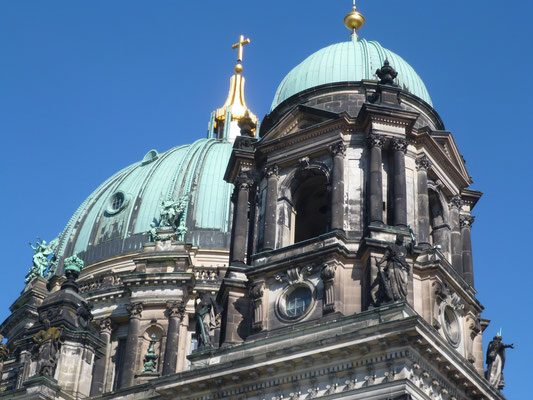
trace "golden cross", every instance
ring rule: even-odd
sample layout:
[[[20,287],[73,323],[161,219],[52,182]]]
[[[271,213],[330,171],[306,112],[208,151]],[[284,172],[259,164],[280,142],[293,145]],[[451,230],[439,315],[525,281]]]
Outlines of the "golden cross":
[[[238,55],[237,60],[238,62],[242,62],[243,56],[243,46],[249,43],[250,43],[250,39],[244,39],[244,35],[240,35],[239,42],[235,44],[232,45],[232,49],[237,49],[238,47]]]

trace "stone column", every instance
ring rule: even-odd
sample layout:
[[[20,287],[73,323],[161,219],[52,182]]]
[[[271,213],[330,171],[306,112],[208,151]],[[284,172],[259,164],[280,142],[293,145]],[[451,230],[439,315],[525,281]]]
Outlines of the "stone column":
[[[274,164],[266,168],[267,186],[266,201],[264,221],[263,250],[271,250],[275,249],[275,245],[277,224],[276,215],[277,217],[278,182],[279,174],[279,169],[278,165]]]
[[[106,318],[98,321],[100,331],[99,336],[101,340],[105,343],[105,350],[103,356],[95,361],[90,391],[90,397],[99,396],[104,393],[105,378],[107,370],[108,359],[110,354],[110,343],[112,328],[112,323],[110,318]]]
[[[393,203],[394,227],[407,229],[407,205],[406,182],[405,155],[407,151],[408,143],[407,139],[392,138],[393,164],[393,194],[394,198]]]
[[[417,241],[420,246],[430,247],[430,221],[429,206],[428,183],[427,171],[432,167],[431,163],[426,156],[423,156],[416,160],[417,172],[417,201],[418,211],[417,218],[418,222],[417,229]]]
[[[341,141],[330,147],[333,158],[333,164],[331,188],[331,230],[344,230],[344,159],[346,152],[346,148],[343,142]]]
[[[462,248],[461,237],[460,210],[462,205],[462,201],[460,196],[455,196],[451,199],[450,210],[451,240],[451,262],[453,267],[459,274],[463,275]]]
[[[162,375],[167,375],[176,373],[177,363],[177,358],[179,347],[179,329],[185,313],[185,304],[183,302],[168,302],[167,305],[166,311],[168,318],[168,327],[164,358]]]
[[[119,383],[120,388],[123,388],[132,386],[134,381],[134,376],[137,371],[136,359],[137,352],[139,349],[139,337],[141,333],[140,328],[140,321],[143,309],[142,303],[132,303],[127,305],[127,311],[130,313],[130,317],[128,331],[128,335],[126,341],[124,356],[124,361],[122,366],[122,372],[121,379]]]
[[[232,244],[232,249],[231,251],[232,257],[231,264],[244,264],[247,244],[248,211],[249,192],[253,183],[254,182],[243,173],[237,180],[235,184],[236,196],[236,201],[234,211],[235,215],[234,222]]]
[[[370,225],[383,225],[383,194],[382,171],[382,149],[386,139],[384,136],[371,134],[367,139],[367,144],[369,148],[369,168],[368,191],[368,200],[369,216],[368,220]]]
[[[471,228],[474,222],[475,217],[468,215],[461,215],[460,218],[461,229],[462,247],[462,253],[463,275],[464,279],[471,285],[474,286],[473,265],[472,253],[471,236]]]

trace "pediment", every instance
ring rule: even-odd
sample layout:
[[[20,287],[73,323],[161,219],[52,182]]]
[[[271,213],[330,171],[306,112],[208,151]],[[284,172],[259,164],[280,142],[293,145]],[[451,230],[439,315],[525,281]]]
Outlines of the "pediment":
[[[264,143],[272,140],[291,135],[301,130],[311,128],[329,121],[334,120],[339,118],[339,114],[303,105],[297,105],[280,119],[266,134],[261,141]]]
[[[430,135],[435,141],[446,155],[449,160],[461,173],[464,177],[471,178],[466,168],[464,159],[459,151],[456,143],[451,132],[447,131],[433,131]]]

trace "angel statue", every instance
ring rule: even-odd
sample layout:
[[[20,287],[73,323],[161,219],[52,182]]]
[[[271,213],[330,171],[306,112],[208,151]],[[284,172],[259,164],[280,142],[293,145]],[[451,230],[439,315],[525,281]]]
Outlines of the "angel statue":
[[[59,237],[58,237],[49,243],[39,238],[34,247],[30,242],[30,247],[34,250],[34,254],[32,257],[32,265],[26,277],[25,282],[26,283],[30,282],[34,277],[39,276],[45,278],[51,273],[52,273],[56,263],[55,255],[59,242]]]
[[[185,209],[186,205],[186,197],[184,196],[176,201],[172,199],[163,200],[161,203],[161,210],[159,223],[159,227],[170,227],[175,228],[176,224],[183,213]]]

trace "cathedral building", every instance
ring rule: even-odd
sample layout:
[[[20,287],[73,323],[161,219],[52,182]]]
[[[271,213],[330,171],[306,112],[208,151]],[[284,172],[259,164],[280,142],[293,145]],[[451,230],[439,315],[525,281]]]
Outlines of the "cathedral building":
[[[242,59],[248,39],[242,35],[233,47],[238,53],[226,103],[210,115],[207,138],[160,153],[151,149],[142,159],[106,180],[81,204],[57,239],[37,243],[25,286],[0,329],[7,342],[0,346],[0,399],[275,399],[433,399],[437,400],[502,399],[503,363],[493,362],[485,375],[482,333],[490,322],[482,317],[483,306],[476,298],[471,240],[472,212],[482,193],[470,187],[472,181],[451,131],[446,131],[421,78],[406,61],[377,42],[359,38],[357,32],[366,21],[355,7],[343,20],[352,33],[348,40],[320,49],[291,70],[278,87],[270,111],[261,122],[246,105]]]

